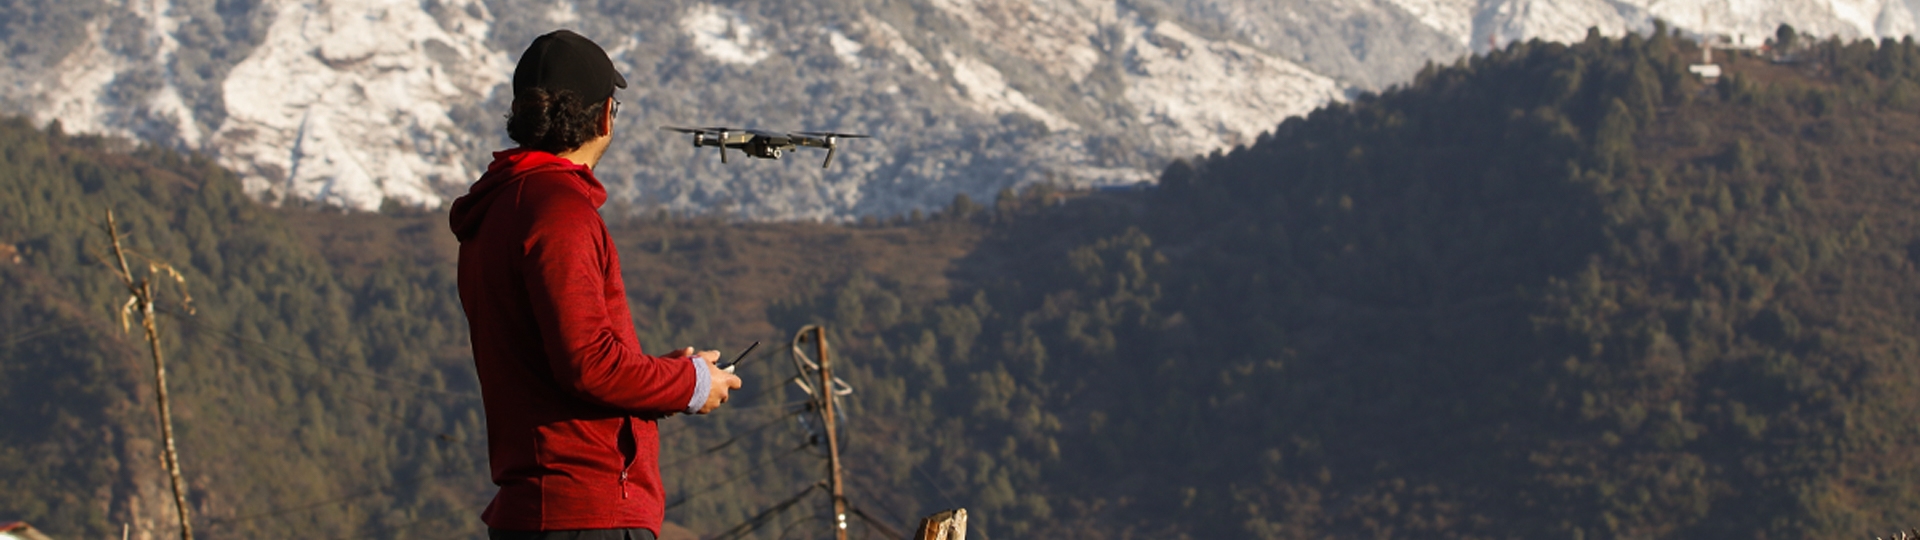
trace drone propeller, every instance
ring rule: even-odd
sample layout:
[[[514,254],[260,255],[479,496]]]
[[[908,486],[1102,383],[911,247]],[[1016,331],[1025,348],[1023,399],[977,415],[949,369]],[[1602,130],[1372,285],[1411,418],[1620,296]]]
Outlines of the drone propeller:
[[[827,154],[823,163],[822,169],[830,167],[834,157],[837,147],[837,139],[842,138],[868,138],[868,135],[830,132],[796,132],[796,134],[816,138],[824,139],[823,147],[827,149]]]
[[[689,128],[673,126],[660,126],[661,130],[671,131],[683,133],[688,133],[693,135],[692,142],[695,149],[704,146],[705,136],[710,133],[718,131],[721,134],[717,141],[722,153],[722,161],[725,162],[725,139],[726,135],[725,128]]]

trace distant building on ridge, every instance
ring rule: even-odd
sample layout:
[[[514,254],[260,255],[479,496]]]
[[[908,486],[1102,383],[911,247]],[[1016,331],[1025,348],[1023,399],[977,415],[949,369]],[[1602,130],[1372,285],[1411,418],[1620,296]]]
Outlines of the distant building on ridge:
[[[1709,35],[1703,36],[1699,43],[1702,54],[1701,63],[1689,65],[1689,72],[1699,76],[1708,82],[1712,82],[1722,75],[1722,68],[1713,62],[1712,55],[1715,36]]]

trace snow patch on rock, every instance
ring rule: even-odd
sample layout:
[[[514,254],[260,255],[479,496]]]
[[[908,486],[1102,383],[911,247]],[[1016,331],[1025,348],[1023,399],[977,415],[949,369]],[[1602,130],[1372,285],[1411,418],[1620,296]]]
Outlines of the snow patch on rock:
[[[1453,37],[1463,46],[1469,46],[1473,35],[1475,1],[1439,0],[1388,0],[1393,4],[1411,14],[1423,24],[1445,35]]]
[[[477,102],[505,82],[511,67],[504,54],[486,48],[487,14],[477,0],[453,1],[452,17],[444,27],[415,2],[395,0],[336,0],[322,4],[292,3],[281,5],[262,45],[232,70],[223,87],[228,117],[213,138],[221,163],[241,173],[249,193],[297,197],[362,210],[376,210],[387,197],[411,205],[436,206],[444,202],[439,188],[468,183],[476,173],[465,163],[461,147],[467,137],[448,116],[454,103]]]
[[[1731,44],[1753,47],[1762,44],[1783,23],[1791,24],[1801,33],[1850,39],[1906,36],[1920,31],[1920,19],[1906,0],[1823,0],[1811,1],[1747,0],[1499,0],[1488,2],[1477,0],[1391,0],[1426,21],[1421,12],[1473,12],[1471,34],[1459,34],[1458,18],[1434,28],[1469,41],[1474,50],[1485,51],[1491,40],[1501,46],[1514,41],[1532,39],[1567,42],[1583,40],[1588,28],[1598,28],[1603,35],[1618,37],[1629,31],[1646,32],[1651,30],[1656,17],[1690,33],[1725,36]]]
[[[843,63],[850,66],[856,66],[860,64],[859,54],[863,51],[864,46],[836,29],[829,31],[828,38],[829,44],[836,56],[840,58]]]
[[[771,52],[767,47],[755,41],[753,28],[747,24],[744,17],[737,12],[708,4],[702,4],[690,8],[680,21],[681,29],[692,37],[695,47],[708,56],[726,62],[745,65],[755,64],[769,56]]]
[[[1646,24],[1641,17],[1630,17],[1622,12],[1622,7],[1638,10],[1632,6],[1607,0],[1505,0],[1484,11],[1481,16],[1489,22],[1480,34],[1493,36],[1486,41],[1494,42],[1501,46],[1511,42],[1535,38],[1563,42],[1576,42],[1584,39],[1589,28],[1597,28],[1603,35],[1618,36]]]
[[[86,25],[87,36],[75,51],[47,72],[17,78],[13,85],[33,106],[25,112],[39,124],[59,120],[66,131],[132,138],[157,137],[195,148],[202,142],[203,132],[174,81],[171,72],[157,67],[170,65],[179,45],[173,36],[180,22],[170,14],[171,4],[165,0],[129,4],[130,13],[142,21],[140,40],[142,48],[131,55],[115,52],[107,46],[109,19],[97,19]],[[112,88],[120,78],[137,73],[157,75],[161,86],[129,103],[114,103]],[[149,131],[136,131],[135,127],[144,125]],[[169,131],[165,133],[150,132],[155,128]]]
[[[48,74],[52,79],[48,85],[36,85],[33,93],[39,103],[35,110],[36,120],[42,122],[60,120],[64,129],[74,132],[86,132],[119,136],[132,136],[131,132],[111,121],[111,106],[104,102],[107,88],[122,68],[121,59],[104,48],[100,34],[105,21],[96,21],[88,25],[88,36],[79,49],[70,55]]]
[[[1036,63],[1051,74],[1076,82],[1085,78],[1104,56],[1095,44],[1101,26],[1117,20],[1117,3],[1092,0],[931,0],[932,4],[965,24],[975,38]]]
[[[947,51],[944,60],[952,68],[952,76],[959,89],[957,94],[977,110],[988,115],[1021,114],[1038,120],[1054,131],[1077,129],[1079,126],[1059,115],[1036,104],[1024,94],[1008,85],[1002,73],[992,66],[976,59],[957,56]]]
[[[875,46],[888,51],[903,59],[912,72],[930,77],[936,77],[937,73],[931,64],[919,50],[906,41],[897,28],[862,11],[860,21],[867,34],[867,40]]]
[[[170,126],[181,143],[191,147],[200,147],[204,138],[204,132],[194,117],[192,108],[181,94],[173,72],[169,70],[161,70],[164,82],[161,88],[147,100],[145,114]],[[180,46],[175,36],[181,20],[171,15],[172,3],[164,0],[155,0],[148,2],[130,2],[133,13],[148,23],[146,39],[148,45],[154,52],[154,62],[158,65],[171,65]]]
[[[1323,104],[1341,99],[1343,89],[1337,82],[1244,44],[1206,40],[1171,22],[1152,23],[1136,18],[1131,20],[1125,40],[1127,61],[1126,96],[1146,124],[1178,153],[1203,153],[1212,149],[1250,143],[1261,133],[1272,129],[1286,118],[1306,113]]]
[[[1086,0],[929,0],[935,6],[963,24],[977,41],[1012,56],[1034,61],[1040,69],[1066,83],[1082,80],[1110,55],[1102,47],[1117,49],[1113,57],[1123,63],[1124,96],[1152,139],[1174,153],[1196,153],[1250,141],[1289,116],[1301,114],[1344,95],[1339,83],[1247,44],[1206,39],[1171,21],[1149,21],[1147,16],[1106,2]],[[1022,113],[1041,121],[1054,131],[1081,127],[1039,105],[1009,85],[1000,71],[983,61],[946,51],[943,55],[964,100],[985,114]]]
[[[1583,40],[1589,28],[1598,28],[1603,35],[1617,37],[1631,31],[1644,33],[1652,30],[1652,21],[1657,18],[1689,33],[1725,36],[1732,45],[1759,46],[1783,23],[1789,23],[1802,33],[1850,39],[1905,36],[1920,32],[1920,18],[1908,0],[1404,0],[1387,0],[1424,24],[1482,53],[1491,45],[1504,46],[1515,41],[1535,39],[1564,42]]]

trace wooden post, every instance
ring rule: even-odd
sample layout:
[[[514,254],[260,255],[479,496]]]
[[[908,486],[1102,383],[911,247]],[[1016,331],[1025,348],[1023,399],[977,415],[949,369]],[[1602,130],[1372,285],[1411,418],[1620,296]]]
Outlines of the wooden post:
[[[918,529],[913,540],[963,540],[966,534],[967,514],[964,508],[956,508],[931,515],[923,519]]]
[[[152,278],[154,271],[150,266],[148,277],[136,282],[126,261],[113,215],[110,209],[106,215],[107,227],[113,251],[118,263],[121,278],[132,296],[127,306],[139,310],[155,370],[155,382],[157,403],[163,440],[163,463],[169,475],[183,540],[193,540],[193,533],[186,501],[185,486],[182,481],[173,432],[166,380],[166,372],[154,315],[154,287]],[[123,323],[127,310],[123,308]]]
[[[815,326],[816,351],[819,358],[820,372],[820,395],[822,402],[823,423],[826,433],[829,454],[830,488],[834,511],[834,520],[833,524],[836,540],[847,540],[847,512],[843,489],[841,465],[838,449],[833,392],[833,379],[830,369],[830,361],[824,327]]]

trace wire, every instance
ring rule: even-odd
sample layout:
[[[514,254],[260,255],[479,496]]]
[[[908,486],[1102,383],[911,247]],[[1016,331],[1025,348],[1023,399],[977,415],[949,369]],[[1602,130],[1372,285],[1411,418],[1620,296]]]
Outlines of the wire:
[[[707,539],[708,540],[730,540],[740,538],[765,525],[772,517],[796,504],[813,491],[819,488],[819,484],[810,484],[790,498],[731,528]]]
[[[920,474],[922,478],[928,482],[953,508],[961,508],[961,506],[929,475],[919,468],[917,463],[911,467],[915,472]],[[984,528],[979,528],[977,531],[983,540],[990,540]],[[970,525],[970,533],[972,528]]]
[[[479,531],[485,529],[484,522],[482,525],[477,527],[473,526],[468,527],[455,534],[438,538],[449,539],[462,538]]]
[[[412,521],[401,527],[381,529],[381,532],[394,533],[414,530],[425,524],[430,524],[431,520],[422,518]],[[474,533],[476,529],[483,528],[483,523],[482,527],[468,526],[451,535],[430,538],[443,539],[462,538]],[[332,540],[345,540],[368,537],[368,534],[356,533],[345,536],[337,537]],[[298,537],[289,534],[289,538]]]
[[[726,441],[709,449],[709,451],[716,451],[729,445],[736,441],[740,438],[758,433],[767,429],[801,413],[801,411],[791,411],[766,422],[762,423],[732,437]]]
[[[67,324],[51,324],[39,326],[29,331],[16,333],[11,336],[5,341],[0,343],[0,347],[10,348],[17,345],[31,341],[40,337],[55,333],[57,331],[78,326],[74,324],[69,323]]]
[[[819,521],[828,521],[828,517],[824,515],[816,515],[814,516],[804,517],[789,523],[781,529],[781,533],[776,540],[785,540],[792,534],[798,525]]]
[[[823,340],[824,329],[816,325],[806,325],[796,332],[790,343],[790,356],[798,375],[791,380],[807,394],[819,398],[810,378],[821,373],[821,365],[802,350],[801,346],[809,332],[815,332],[816,347],[825,348],[818,340]],[[851,394],[854,390],[843,378],[833,377],[825,393],[834,398]]]
[[[443,441],[467,444],[484,441],[484,439],[458,438],[444,430],[422,426],[397,414],[381,410],[380,405],[373,402],[340,394],[333,394],[335,398],[365,405],[373,414],[390,419],[400,426],[426,434]]]
[[[665,510],[671,510],[701,496],[715,492],[720,488],[731,484],[763,470],[769,466],[801,451],[809,445],[801,445],[767,458],[756,464],[750,469],[734,476],[683,495],[673,502],[669,503],[665,506]]]
[[[760,425],[750,428],[746,431],[735,435],[720,443],[707,448],[693,455],[684,457],[661,465],[662,468],[668,468],[715,453],[728,447],[744,437],[755,434],[798,414],[798,411],[782,415]]]
[[[208,520],[209,527],[224,526],[271,517],[279,517],[326,507],[335,504],[380,495],[400,488],[412,486],[436,477],[441,473],[454,473],[450,468],[388,483],[382,486],[339,497],[274,509],[260,513],[240,517]],[[428,428],[418,425],[403,417],[383,410],[378,404],[335,392],[331,397],[362,404],[375,414],[391,419],[401,426],[426,434],[430,438],[470,446],[484,439],[457,440],[443,430]],[[241,358],[262,358],[228,347],[216,340],[207,339],[200,331],[225,334],[239,341],[260,343],[228,333],[208,329],[192,319],[179,317],[194,327],[202,342],[217,349],[232,353]],[[262,347],[271,352],[284,352],[268,347]],[[283,363],[283,367],[292,367]]]
[[[210,519],[206,521],[210,528],[220,527],[267,518],[278,518],[302,512],[311,511],[344,502],[380,495],[401,488],[413,486],[437,477],[442,473],[455,473],[450,469],[444,469],[395,481],[385,485],[339,497],[274,509],[241,517]],[[291,356],[286,352],[256,340],[250,340],[232,333],[208,328],[192,317],[181,317],[176,313],[160,310],[193,328],[202,343],[242,358],[267,359],[261,356],[245,354],[216,340],[208,339],[206,333],[223,334],[237,341],[257,344],[261,349],[284,356]],[[334,392],[331,397],[362,404],[375,414],[391,419],[402,426],[426,434],[430,438],[470,446],[484,439],[457,440],[443,430],[422,427],[405,418],[383,410],[378,404]],[[313,358],[307,357],[321,367],[338,371],[385,379],[402,384],[409,384],[388,377],[330,366]],[[437,391],[441,393],[459,395],[455,393],[419,386],[423,389]],[[274,362],[292,370],[292,365],[282,362]]]
[[[764,409],[768,408],[801,406],[810,403],[812,400],[800,400],[791,402],[762,404],[749,407],[739,406],[728,407],[732,410],[737,411],[747,411]],[[758,397],[764,394],[756,394],[751,397]]]
[[[370,401],[352,397],[342,393],[332,393],[331,397],[364,405],[374,414],[385,417],[404,427],[427,434],[439,439],[452,442],[470,443],[478,440],[457,440],[443,430],[421,426],[406,418],[383,410],[380,405]],[[232,353],[237,357],[250,358],[242,352],[228,347],[216,341],[202,340],[208,345],[216,349]]]
[[[207,519],[208,527],[227,525],[286,515],[321,508],[335,504],[383,494],[399,488],[417,485],[425,481],[439,477],[441,473],[455,473],[450,469],[443,469],[401,480],[394,481],[381,486],[339,497],[306,503],[295,506],[284,507],[244,516],[229,518]]]
[[[676,423],[666,424],[672,428],[658,428],[658,433],[661,437],[665,437],[678,434],[685,430],[693,429],[691,425],[685,423],[675,422]],[[777,407],[787,407],[804,405],[810,402],[806,401],[798,401],[794,402],[771,404],[766,404],[735,410],[744,411],[751,411]]]
[[[887,504],[885,498],[874,500],[880,509],[888,514],[888,516],[897,522],[909,522],[897,512],[891,508],[891,505]],[[873,489],[873,484],[869,484],[864,478],[858,475],[853,475],[845,477],[850,481],[861,485],[862,490],[868,493],[877,493],[881,490]]]
[[[472,399],[479,399],[479,394],[471,392],[454,391],[430,387],[395,377],[332,365],[313,356],[281,349],[263,341],[251,339],[229,331],[209,327],[200,322],[197,317],[183,316],[170,310],[156,310],[172,316],[197,332],[205,332],[222,335],[235,341],[254,345],[255,347],[275,354],[283,359],[294,359],[310,361],[318,367],[338,372],[383,380],[393,384],[410,387],[422,391]],[[292,363],[280,362],[282,366],[293,369]]]
[[[774,394],[772,391],[763,391],[751,394],[732,403],[728,406],[736,410],[741,410],[748,409],[741,404],[750,402],[767,395]],[[784,384],[792,379],[782,381],[778,384]]]
[[[904,536],[898,531],[867,514],[858,506],[848,503],[848,508],[849,512],[867,522],[873,529],[877,529],[883,534],[894,540],[905,540]]]

